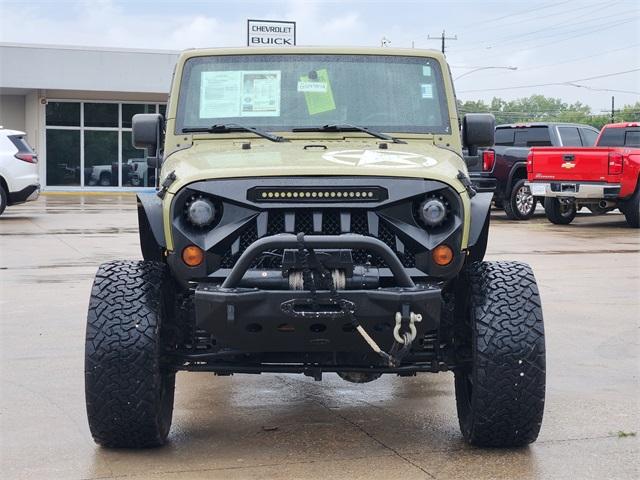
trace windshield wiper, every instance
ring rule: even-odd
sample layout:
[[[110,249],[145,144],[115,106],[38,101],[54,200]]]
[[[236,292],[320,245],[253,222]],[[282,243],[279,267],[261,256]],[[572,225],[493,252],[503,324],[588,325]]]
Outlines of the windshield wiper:
[[[229,123],[225,124],[216,124],[209,127],[201,127],[183,128],[181,133],[194,133],[198,132],[215,133],[228,133],[234,131],[245,131],[250,132],[274,142],[283,142],[288,141],[285,137],[279,136],[256,128],[235,123]]]
[[[333,132],[356,131],[363,132],[380,139],[391,141],[394,143],[406,143],[406,142],[395,137],[379,132],[370,129],[366,127],[349,124],[331,124],[318,127],[310,127],[296,128],[292,129],[292,132]]]

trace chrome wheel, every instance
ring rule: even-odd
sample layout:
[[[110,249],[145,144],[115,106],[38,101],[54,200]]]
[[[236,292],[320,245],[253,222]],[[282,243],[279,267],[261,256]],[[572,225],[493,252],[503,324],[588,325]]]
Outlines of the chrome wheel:
[[[523,185],[517,190],[516,195],[516,206],[520,214],[525,216],[530,214],[535,207],[534,198],[528,186]]]

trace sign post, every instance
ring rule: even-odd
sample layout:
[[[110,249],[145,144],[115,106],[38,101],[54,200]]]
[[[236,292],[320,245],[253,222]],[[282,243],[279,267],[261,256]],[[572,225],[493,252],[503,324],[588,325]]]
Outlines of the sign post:
[[[279,21],[263,20],[247,19],[247,46],[261,46],[265,47],[270,46],[296,46],[296,23],[291,21]]]

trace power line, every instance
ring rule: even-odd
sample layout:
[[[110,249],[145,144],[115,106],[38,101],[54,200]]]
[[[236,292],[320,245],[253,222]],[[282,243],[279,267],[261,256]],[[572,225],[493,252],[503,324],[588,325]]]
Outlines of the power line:
[[[559,6],[567,3],[571,0],[566,0],[561,2],[548,4],[537,8],[532,9],[528,9],[513,13],[494,18],[484,19],[481,22],[484,24],[489,23],[493,23],[498,22],[503,19],[521,15],[529,15],[538,11]],[[479,24],[475,21],[474,23],[466,25],[462,28],[473,26],[477,26]]]
[[[551,42],[548,42],[524,48],[520,48],[513,50],[509,50],[483,57],[485,59],[492,58],[498,56],[502,56],[506,54],[530,50],[534,50],[544,46],[553,45],[587,35],[614,28],[627,23],[637,21],[637,16],[623,21],[616,21],[596,29],[589,29],[588,31],[567,37],[562,39],[558,39]]]
[[[456,53],[480,49],[485,49],[496,48],[489,46],[482,46],[490,43],[505,40],[512,38],[521,38],[551,29],[559,27],[565,28],[580,24],[611,17],[625,14],[625,12],[620,12],[604,17],[592,18],[578,22],[570,23],[563,22],[545,27],[541,29],[531,31],[522,33],[521,32],[511,35],[504,36],[490,41],[479,42],[480,45],[473,45],[475,46],[460,49],[456,49]],[[594,13],[605,8],[609,8],[609,5],[602,6],[600,2],[586,7],[588,8],[596,7],[585,14],[571,17],[571,21],[575,20]],[[559,32],[551,35],[554,36],[561,35],[568,32]],[[524,38],[524,42],[531,41]],[[573,8],[570,12],[574,12]],[[545,38],[544,34],[541,38]]]
[[[604,78],[635,72],[640,70],[640,68],[636,68],[630,70],[619,72],[571,80],[566,81],[541,84],[525,85],[509,87],[496,88],[484,89],[464,90],[457,92],[460,93],[484,92],[493,91],[497,91],[518,89],[551,86],[573,86],[569,84],[576,82],[592,80]]]

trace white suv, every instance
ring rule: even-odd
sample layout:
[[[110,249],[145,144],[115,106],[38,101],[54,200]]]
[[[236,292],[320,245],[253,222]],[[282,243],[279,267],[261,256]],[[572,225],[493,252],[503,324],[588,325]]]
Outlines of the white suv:
[[[40,187],[37,162],[37,156],[26,141],[24,132],[0,128],[0,215],[7,206],[34,200],[39,197]]]

